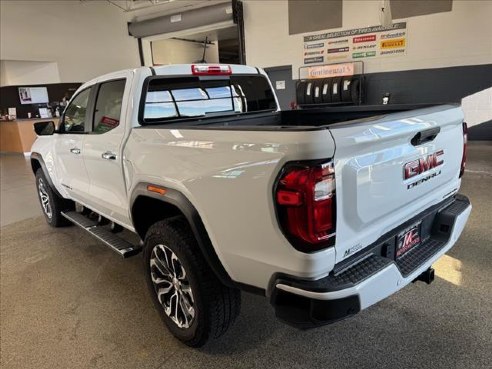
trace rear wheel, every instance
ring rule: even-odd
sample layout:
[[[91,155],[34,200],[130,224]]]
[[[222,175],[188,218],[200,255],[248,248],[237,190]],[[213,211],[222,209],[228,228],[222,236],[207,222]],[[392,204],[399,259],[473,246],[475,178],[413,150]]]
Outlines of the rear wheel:
[[[72,209],[74,205],[72,201],[62,198],[55,193],[49,184],[41,168],[36,171],[36,185],[39,199],[43,213],[48,224],[54,227],[66,226],[72,224],[68,220],[61,215],[61,211]]]
[[[240,290],[226,286],[221,283],[205,261],[189,226],[184,217],[175,217],[155,223],[147,232],[144,248],[144,259],[147,283],[155,305],[165,324],[174,336],[191,347],[200,347],[210,338],[216,338],[224,334],[233,323],[240,312]]]

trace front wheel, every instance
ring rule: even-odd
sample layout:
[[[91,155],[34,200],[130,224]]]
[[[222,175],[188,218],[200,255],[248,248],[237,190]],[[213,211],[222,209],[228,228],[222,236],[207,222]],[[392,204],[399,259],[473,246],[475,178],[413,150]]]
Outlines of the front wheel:
[[[68,220],[61,215],[61,211],[72,209],[73,207],[73,202],[57,195],[50,186],[41,168],[36,171],[36,186],[41,207],[46,220],[48,224],[54,227],[59,227],[72,224]]]
[[[216,338],[225,333],[235,320],[240,310],[240,290],[226,286],[221,283],[206,262],[200,250],[188,224],[183,217],[176,217],[155,223],[146,234],[144,249],[144,258],[146,277],[150,292],[155,305],[163,321],[174,336],[191,347],[199,347],[205,344],[209,338]]]

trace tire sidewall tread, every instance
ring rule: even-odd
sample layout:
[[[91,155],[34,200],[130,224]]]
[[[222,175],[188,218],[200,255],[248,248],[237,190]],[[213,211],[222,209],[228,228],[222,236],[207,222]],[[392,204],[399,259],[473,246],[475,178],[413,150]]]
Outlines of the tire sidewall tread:
[[[240,293],[238,289],[228,287],[222,284],[205,260],[190,227],[184,217],[179,216],[157,222],[150,227],[145,238],[144,249],[144,258],[146,279],[152,299],[162,319],[172,334],[186,344],[192,347],[201,347],[211,338],[216,338],[225,333],[235,320],[240,310]],[[176,255],[185,268],[193,293],[195,304],[195,320],[189,328],[185,329],[179,328],[165,313],[156,295],[151,277],[149,264],[153,247],[159,243],[169,247]]]
[[[40,167],[36,172],[35,176],[36,182],[35,184],[38,197],[43,214],[48,224],[53,227],[60,227],[67,226],[72,224],[69,220],[62,216],[61,212],[67,210],[73,209],[74,205],[73,201],[63,198],[57,195],[50,185],[42,169]],[[52,211],[52,218],[50,219],[46,214],[41,204],[41,199],[39,195],[39,188],[38,188],[40,178],[44,184],[44,188],[49,197],[49,201]]]

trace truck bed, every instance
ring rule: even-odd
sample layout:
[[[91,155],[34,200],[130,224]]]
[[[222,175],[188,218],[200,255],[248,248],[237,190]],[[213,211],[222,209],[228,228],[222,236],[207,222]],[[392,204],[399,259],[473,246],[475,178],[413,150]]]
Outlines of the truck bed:
[[[317,129],[321,126],[325,126],[343,122],[351,121],[370,118],[378,119],[388,114],[432,107],[437,104],[395,104],[391,105],[371,105],[318,107],[306,109],[294,110],[288,110],[277,112],[256,113],[251,115],[245,114],[215,117],[194,118],[179,120],[167,123],[159,123],[147,125],[141,128],[149,128],[153,129],[160,128],[170,128],[217,129],[278,130],[302,130]]]

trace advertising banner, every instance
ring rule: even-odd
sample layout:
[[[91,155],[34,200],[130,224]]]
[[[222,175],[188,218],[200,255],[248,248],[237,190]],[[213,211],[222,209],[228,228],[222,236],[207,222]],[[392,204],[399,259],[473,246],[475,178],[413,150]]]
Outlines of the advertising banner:
[[[304,65],[310,64],[344,62],[344,61],[369,59],[379,57],[405,55],[407,44],[407,35],[406,22],[398,22],[387,28],[380,26],[376,26],[310,35],[304,37],[303,60]]]
[[[336,77],[349,76],[354,75],[354,63],[341,63],[341,64],[313,66],[307,67],[307,75],[302,78],[313,79],[319,78]]]

